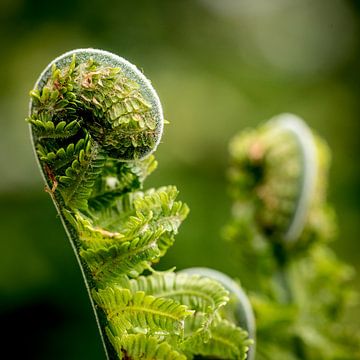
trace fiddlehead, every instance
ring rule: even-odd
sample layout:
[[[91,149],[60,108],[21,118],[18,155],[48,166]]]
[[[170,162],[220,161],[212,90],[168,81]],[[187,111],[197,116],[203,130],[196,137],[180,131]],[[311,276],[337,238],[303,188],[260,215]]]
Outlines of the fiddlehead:
[[[327,244],[334,234],[334,215],[326,199],[327,170],[329,165],[329,150],[325,143],[309,129],[301,119],[293,115],[284,114],[255,129],[245,131],[236,136],[230,144],[231,162],[229,176],[232,194],[234,201],[231,223],[225,228],[225,236],[235,244],[241,257],[238,267],[244,287],[252,291],[251,302],[255,311],[257,326],[257,359],[357,359],[359,355],[359,338],[355,331],[350,331],[343,322],[343,313],[349,306],[352,292],[349,283],[352,271],[349,267],[337,259]]]
[[[201,276],[179,275],[172,272],[156,273],[151,266],[159,260],[173,243],[175,234],[188,213],[188,206],[176,200],[178,192],[174,185],[142,191],[143,181],[157,167],[153,153],[159,143],[164,123],[160,102],[154,90],[142,73],[124,59],[104,51],[89,49],[81,49],[67,53],[56,59],[44,70],[31,93],[29,121],[37,158],[47,187],[62,220],[81,267],[109,359],[186,359],[198,355],[196,348],[192,350],[185,346],[195,338],[210,341],[215,333],[224,328],[219,310],[228,302],[228,292],[215,281]],[[244,359],[249,343],[245,332],[230,323],[227,332],[235,336],[241,332],[241,340],[233,346],[232,359]],[[209,347],[206,356],[229,360],[228,351]],[[194,325],[190,334],[184,333],[188,322]],[[154,274],[139,276],[148,270]],[[194,317],[203,319],[195,324]]]
[[[301,119],[291,114],[285,114],[273,119],[260,128],[244,132],[235,137],[230,144],[231,162],[229,177],[231,184],[232,195],[235,201],[233,215],[243,212],[251,214],[257,231],[264,236],[275,242],[284,244],[288,247],[295,247],[304,246],[315,238],[326,238],[332,229],[330,210],[325,201],[326,191],[326,182],[329,158],[329,152],[327,147],[319,137],[315,136]]]

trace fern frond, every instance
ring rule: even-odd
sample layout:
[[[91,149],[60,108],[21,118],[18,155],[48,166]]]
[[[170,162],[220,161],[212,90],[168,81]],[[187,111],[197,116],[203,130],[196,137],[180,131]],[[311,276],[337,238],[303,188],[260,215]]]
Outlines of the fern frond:
[[[174,235],[176,234],[181,223],[189,213],[189,209],[187,205],[175,200],[178,194],[178,190],[173,186],[166,187],[163,187],[156,190],[152,189],[144,193],[135,193],[134,198],[134,209],[137,215],[141,214],[145,216],[150,214],[151,218],[148,224],[150,228],[154,230],[158,228],[164,229],[164,233],[159,242],[159,248],[162,256],[166,253],[167,249],[172,246],[174,239]]]
[[[106,209],[114,205],[114,204],[119,197],[131,191],[133,192],[141,188],[143,179],[146,175],[147,169],[150,166],[154,167],[154,163],[157,164],[153,155],[148,158],[131,162],[121,162],[115,159],[108,159],[104,166],[102,177],[96,182],[89,200],[89,206],[92,211],[100,212],[104,209]]]
[[[173,242],[179,227],[189,212],[188,206],[176,200],[179,191],[173,186],[142,191],[144,179],[158,166],[154,156],[150,155],[159,143],[164,122],[161,106],[154,90],[147,79],[133,66],[123,59],[102,51],[83,49],[68,53],[55,60],[43,73],[31,94],[29,121],[35,146],[42,170],[54,202],[67,229],[73,248],[80,257],[80,264],[89,293],[102,336],[109,338],[104,343],[108,359],[139,360],[183,360],[204,354],[213,357],[222,352],[220,360],[236,353],[220,347],[217,332],[230,337],[241,341],[236,329],[220,332],[223,326],[220,310],[228,300],[228,292],[215,281],[201,276],[167,273],[153,273],[149,277],[140,276],[164,255]],[[193,317],[201,319],[195,325],[184,341],[184,329],[186,320]],[[212,345],[207,352],[201,347],[199,338]],[[192,352],[185,345],[192,343],[198,347],[198,353]],[[181,349],[182,344],[186,352],[186,356]]]
[[[134,174],[136,174],[141,182],[142,182],[156,169],[158,164],[156,160],[154,155],[150,155],[150,156],[144,159],[139,160],[135,160],[127,163],[128,166]]]
[[[174,186],[159,188],[158,190],[152,189],[144,193],[140,191],[122,195],[116,201],[113,206],[104,208],[98,211],[92,211],[91,215],[97,227],[103,228],[107,231],[120,233],[124,235],[126,239],[130,241],[134,238],[141,236],[144,232],[149,231],[156,233],[162,232],[157,241],[157,246],[159,250],[159,257],[164,255],[169,247],[173,244],[175,235],[178,228],[189,212],[187,205],[175,200],[178,192]]]
[[[80,127],[80,123],[78,120],[74,120],[68,123],[65,121],[61,121],[56,124],[52,121],[44,121],[37,119],[31,119],[27,120],[33,125],[34,132],[39,140],[46,139],[63,139],[71,137],[78,133]]]
[[[167,342],[162,342],[154,336],[147,336],[143,334],[135,334],[125,335],[121,337],[112,335],[110,331],[108,331],[108,336],[118,355],[120,360],[186,360],[186,356],[173,349]]]
[[[164,230],[160,229],[156,232],[151,232],[147,225],[150,218],[140,215],[139,217],[131,216],[125,220],[127,227],[120,232],[103,228],[95,225],[95,222],[89,217],[76,210],[73,215],[68,211],[63,211],[64,215],[77,231],[81,245],[84,250],[90,249],[93,250],[97,250],[101,248],[108,248],[114,245],[118,245],[121,243],[130,242],[139,237],[149,236],[150,232],[153,236],[161,237]]]
[[[152,155],[144,159],[131,161],[126,163],[118,161],[114,159],[108,160],[104,167],[103,175],[98,184],[95,184],[93,192],[89,200],[89,207],[98,212],[113,205],[120,196],[128,192],[140,189],[145,178],[155,170],[157,166],[157,162],[154,156]]]
[[[252,291],[251,301],[257,317],[257,358],[262,360],[283,359],[333,360],[359,358],[360,344],[358,332],[349,326],[343,316],[344,310],[350,307],[354,293],[349,281],[352,276],[352,270],[337,259],[326,243],[334,237],[336,220],[326,197],[327,183],[330,155],[327,145],[299,118],[291,114],[281,114],[256,129],[245,131],[236,136],[230,145],[231,165],[229,176],[234,203],[233,208],[233,220],[226,229],[226,238],[236,240],[241,259],[237,261],[243,284]]]
[[[155,232],[149,231],[131,241],[127,241],[112,245],[107,248],[81,250],[80,255],[87,263],[92,273],[94,280],[103,284],[114,281],[121,275],[128,275],[133,277],[137,276],[150,266],[151,262],[158,258],[160,253],[157,243],[158,238],[162,235],[162,229]]]
[[[87,217],[83,214],[76,210],[73,214],[68,211],[64,211],[63,213],[67,220],[76,228],[81,246],[85,250],[89,249],[96,250],[107,248],[125,241],[127,240],[124,235],[118,232],[112,232],[99,227],[96,227],[93,223],[91,219]]]
[[[196,331],[199,327],[199,318],[201,322],[201,317],[197,316],[187,321],[187,331],[191,333],[181,345],[181,349],[187,354],[199,355],[211,358],[227,360],[245,360],[249,347],[253,343],[248,338],[247,332],[231,323],[226,320],[222,320],[214,321],[209,328],[207,333]]]
[[[130,290],[111,287],[106,288],[93,293],[94,300],[105,312],[109,321],[112,325],[112,330],[115,335],[122,336],[127,330],[135,328],[142,328],[150,332],[163,331],[173,334],[182,334],[184,329],[184,319],[193,314],[187,307],[171,299],[167,299],[148,295],[141,291],[133,293]]]
[[[143,291],[148,295],[159,297],[171,298],[187,306],[193,310],[212,314],[227,303],[229,299],[227,291],[217,282],[208,278],[197,275],[177,274],[169,272],[157,273],[147,276],[141,276],[135,279],[129,279],[125,277],[118,279],[117,283],[120,287],[129,289],[132,292]]]
[[[87,209],[88,205],[88,199],[92,191],[92,188],[97,178],[100,174],[105,161],[104,157],[99,153],[98,146],[90,141],[89,142],[85,149],[80,150],[79,155],[65,171],[65,175],[59,177],[60,190],[65,204],[71,208]]]
[[[93,213],[95,218],[101,218],[99,217],[107,218],[101,212],[109,210],[112,206],[116,206],[116,201],[122,196],[129,191],[138,189],[140,185],[138,178],[131,173],[127,173],[122,175],[121,182],[117,183],[116,187],[112,189],[104,190],[89,198],[88,203],[90,211]],[[119,178],[113,178],[101,179],[104,181],[108,180],[117,182]],[[114,214],[116,212],[112,211]]]
[[[81,150],[86,151],[84,150],[89,149],[88,141],[89,143],[89,135],[84,138],[79,139],[76,143],[71,143],[65,147],[62,147],[55,151],[49,151],[43,146],[39,143],[37,146],[37,153],[40,159],[48,164],[54,170],[58,170],[71,163],[79,156]]]

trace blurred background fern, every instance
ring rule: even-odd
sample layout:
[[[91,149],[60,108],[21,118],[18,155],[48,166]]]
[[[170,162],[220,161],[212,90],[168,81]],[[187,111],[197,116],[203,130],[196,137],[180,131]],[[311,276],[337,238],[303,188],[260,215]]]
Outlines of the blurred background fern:
[[[302,117],[329,142],[333,156],[330,178],[330,199],[339,214],[340,240],[333,244],[339,255],[359,269],[358,255],[360,251],[359,200],[360,169],[358,163],[360,116],[360,5],[358,1],[342,0],[208,0],[104,1],[100,2],[79,0],[56,2],[27,0],[0,0],[1,71],[0,104],[0,286],[1,322],[6,332],[2,343],[11,350],[15,359],[26,354],[28,359],[102,359],[104,355],[79,271],[63,229],[49,198],[42,191],[43,186],[32,152],[27,126],[23,120],[27,116],[28,94],[41,70],[53,58],[68,50],[86,47],[102,48],[123,56],[144,69],[160,96],[166,117],[171,123],[166,129],[157,153],[159,168],[147,183],[147,187],[168,183],[176,184],[181,193],[181,198],[190,205],[191,211],[178,236],[175,244],[161,263],[161,269],[177,264],[178,269],[193,266],[210,266],[237,277],[236,264],[229,259],[229,249],[220,238],[220,229],[228,220],[230,204],[225,176],[228,140],[239,130],[258,123],[284,111],[295,113]],[[360,309],[347,315],[352,323],[360,323]],[[353,286],[360,289],[359,274]]]

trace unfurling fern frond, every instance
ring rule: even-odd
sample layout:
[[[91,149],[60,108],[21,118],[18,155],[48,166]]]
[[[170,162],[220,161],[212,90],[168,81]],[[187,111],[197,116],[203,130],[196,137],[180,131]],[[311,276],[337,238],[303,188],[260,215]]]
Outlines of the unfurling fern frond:
[[[129,289],[132,292],[143,291],[147,294],[162,297],[171,298],[181,303],[198,312],[211,313],[215,312],[227,303],[229,299],[227,291],[217,282],[208,278],[198,275],[176,274],[169,271],[164,273],[157,273],[147,276],[143,276],[133,279],[129,279],[125,277],[119,278],[118,282],[118,286]]]
[[[89,147],[79,152],[78,158],[73,161],[71,165],[66,169],[65,174],[59,177],[60,191],[65,204],[71,208],[76,208],[86,210],[88,207],[88,200],[95,182],[101,173],[105,160],[103,156],[99,154],[98,145],[89,143]]]
[[[181,346],[182,350],[186,353],[198,355],[205,357],[227,360],[244,360],[251,344],[251,341],[249,341],[247,332],[237,327],[233,324],[226,320],[221,320],[215,321],[208,329],[208,334],[197,331],[199,324],[203,321],[200,316],[196,316],[186,321],[186,330],[189,334],[185,339]]]
[[[80,128],[79,120],[74,120],[68,123],[64,121],[60,121],[56,126],[53,121],[48,121],[36,120],[29,118],[29,122],[33,125],[35,134],[40,140],[45,139],[62,139],[71,137],[77,134]]]
[[[105,228],[113,232],[122,233],[124,241],[131,241],[137,238],[141,238],[148,232],[155,233],[159,235],[156,240],[156,245],[160,252],[158,256],[163,256],[169,247],[173,244],[175,236],[181,223],[186,217],[189,211],[187,205],[175,200],[178,193],[177,189],[173,186],[156,189],[152,189],[146,192],[135,191],[128,194],[127,193],[117,197],[112,206],[97,211],[93,210],[92,215],[93,221],[88,220],[87,228]],[[91,235],[86,238],[87,248],[91,248]],[[78,231],[84,230],[80,226]],[[94,242],[96,248],[98,244]],[[119,244],[115,241],[114,245]],[[82,235],[79,240],[82,241]]]
[[[38,144],[37,149],[37,153],[41,161],[43,161],[55,170],[58,170],[72,163],[75,159],[79,157],[81,149],[85,152],[92,145],[89,145],[89,137],[87,136],[84,138],[82,138],[75,143],[69,143],[66,147],[62,147],[55,152],[53,151],[49,151],[40,144]]]
[[[95,184],[90,198],[89,199],[89,208],[94,211],[98,212],[105,208],[108,208],[114,205],[119,196],[129,192],[133,192],[138,189],[140,190],[143,182],[150,173],[155,170],[157,166],[157,162],[154,156],[152,155],[142,160],[136,160],[132,162],[123,162],[113,159],[107,159],[107,160],[104,166],[103,175]]]
[[[336,223],[331,206],[327,203],[326,194],[330,152],[325,142],[310,129],[303,120],[292,114],[281,114],[255,129],[249,129],[235,136],[230,145],[231,162],[229,177],[233,199],[232,220],[225,230],[225,235],[236,247],[242,260],[236,262],[243,286],[252,292],[251,299],[257,322],[257,357],[262,360],[282,359],[301,360],[317,360],[360,359],[360,333],[349,327],[344,318],[345,310],[349,309],[354,295],[350,282],[353,272],[347,265],[338,260],[327,244],[333,237]]]
[[[301,119],[291,114],[282,114],[256,129],[250,129],[243,132],[234,137],[230,144],[231,164],[229,171],[229,177],[234,205],[233,213],[235,221],[248,215],[246,226],[255,230],[258,236],[263,236],[274,242],[284,244],[295,251],[305,249],[317,239],[325,240],[334,233],[333,218],[326,202],[327,176],[329,164],[329,150],[323,140],[314,134]],[[324,222],[321,227],[314,226],[318,220]]]
[[[128,360],[128,359],[155,360],[186,360],[186,356],[173,349],[168,343],[164,341],[162,342],[154,336],[147,336],[143,334],[134,334],[126,335],[121,337],[115,336],[109,331],[108,332],[110,340],[117,352],[119,359]]]
[[[147,232],[141,237],[136,238],[131,241],[126,241],[119,244],[113,245],[107,248],[102,248],[95,250],[89,249],[80,251],[80,256],[85,260],[89,267],[93,277],[96,282],[104,284],[114,281],[121,275],[127,275],[133,277],[137,276],[142,273],[145,269],[149,268],[152,262],[156,260],[161,255],[157,245],[157,241],[162,233],[162,229],[156,232]]]
[[[156,168],[157,163],[152,153],[159,143],[164,123],[160,102],[149,81],[134,66],[118,56],[102,51],[90,49],[80,49],[63,55],[52,62],[41,75],[31,95],[29,122],[39,164],[49,192],[62,219],[80,264],[100,331],[108,360],[120,359],[129,360],[178,360],[191,359],[195,354],[186,349],[186,356],[181,346],[184,340],[184,324],[186,319],[202,313],[204,321],[198,324],[197,332],[203,334],[211,326],[215,335],[217,326],[213,321],[222,318],[219,310],[228,300],[227,291],[215,281],[199,276],[177,275],[165,272],[139,277],[145,270],[155,271],[151,268],[173,243],[179,227],[189,212],[187,205],[177,200],[178,191],[174,185],[143,191],[143,181]],[[209,357],[223,359],[228,355],[227,349],[220,357],[219,346],[211,346],[206,353]],[[243,344],[239,343],[235,354],[242,353]],[[234,333],[241,330],[234,325]],[[220,321],[219,332],[224,327]]]
[[[155,333],[160,331],[178,335],[182,334],[184,330],[184,322],[185,318],[193,314],[187,307],[171,299],[169,299],[147,295],[142,291],[132,292],[128,289],[124,289],[109,287],[93,294],[95,301],[105,312],[112,325],[113,333],[116,328],[116,334],[121,335],[134,328],[141,328],[150,333]]]
[[[174,241],[174,237],[177,233],[179,226],[186,217],[188,215],[189,209],[187,205],[175,200],[178,193],[176,187],[172,186],[158,188],[157,190],[152,189],[144,193],[135,193],[133,202],[134,206],[135,216],[141,216],[150,217],[148,224],[149,228],[154,231],[158,228],[164,229],[164,233],[159,240],[158,244],[161,256],[165,254],[169,247],[173,245]]]

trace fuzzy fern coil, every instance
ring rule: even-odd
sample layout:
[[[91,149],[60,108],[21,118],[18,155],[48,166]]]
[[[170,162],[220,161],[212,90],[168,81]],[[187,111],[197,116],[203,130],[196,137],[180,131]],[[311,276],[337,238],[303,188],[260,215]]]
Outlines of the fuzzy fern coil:
[[[177,274],[172,271],[158,273],[151,268],[166,252],[173,242],[179,227],[189,212],[187,205],[177,200],[178,191],[174,185],[143,191],[143,181],[158,165],[152,153],[160,141],[164,122],[160,102],[150,83],[136,67],[114,54],[94,49],[80,49],[65,54],[56,59],[44,70],[31,93],[29,121],[37,159],[46,184],[46,189],[52,198],[72,244],[87,286],[108,359],[137,359],[182,360],[197,357],[217,359],[245,359],[250,342],[246,332],[237,326],[221,311],[229,300],[229,292],[216,281],[200,275]]]
[[[230,191],[233,201],[231,220],[224,230],[225,238],[231,242],[237,255],[237,268],[244,288],[252,293],[250,298],[255,314],[257,329],[257,345],[256,360],[351,360],[360,359],[360,332],[347,323],[344,317],[354,303],[355,295],[350,282],[353,276],[353,269],[338,259],[327,243],[334,238],[336,227],[334,212],[326,198],[330,152],[326,143],[306,125],[303,120],[293,114],[282,114],[256,128],[244,130],[234,137],[230,144],[230,166],[229,171]]]

